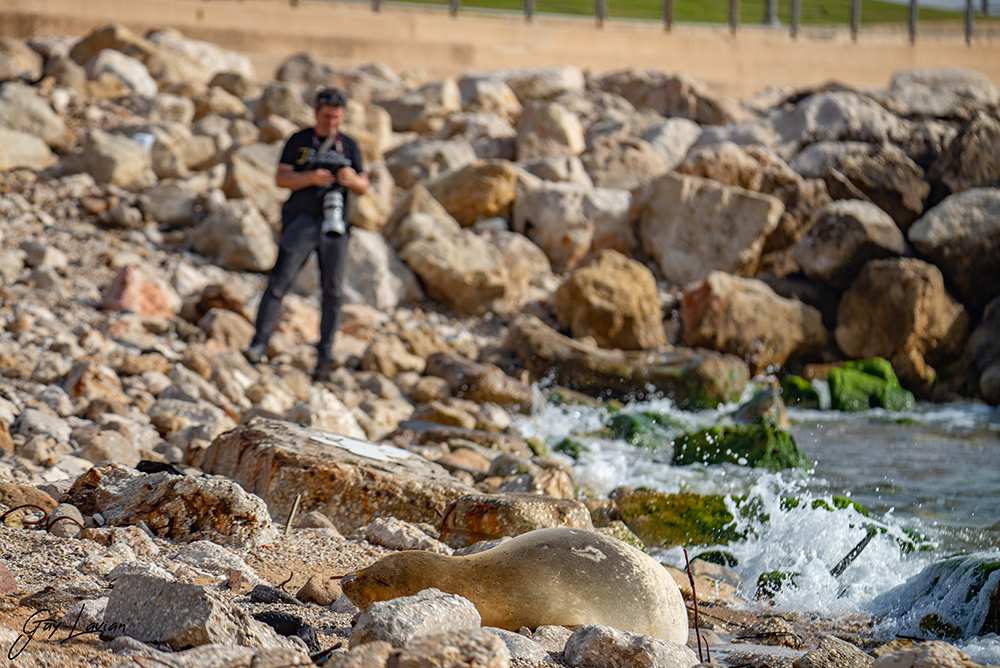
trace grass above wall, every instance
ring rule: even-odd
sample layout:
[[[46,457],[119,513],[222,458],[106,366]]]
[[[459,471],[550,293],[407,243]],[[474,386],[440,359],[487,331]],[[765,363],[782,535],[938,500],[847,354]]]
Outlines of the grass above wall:
[[[849,25],[850,0],[801,0],[800,19],[801,25]],[[678,22],[701,23],[726,23],[728,19],[728,0],[674,0],[674,20]],[[607,0],[608,17],[656,20],[662,20],[662,0]],[[861,4],[861,23],[905,23],[908,18],[908,6],[873,0],[864,0]],[[594,0],[535,0],[535,12],[577,15],[594,15]],[[741,24],[759,24],[763,20],[766,0],[741,0],[739,4],[739,18]],[[460,0],[463,7],[469,7],[523,11],[522,0]],[[921,21],[954,21],[963,19],[964,13],[921,7],[917,19]],[[786,26],[790,19],[790,0],[778,0],[778,20]],[[447,0],[413,0],[421,3],[447,5]]]

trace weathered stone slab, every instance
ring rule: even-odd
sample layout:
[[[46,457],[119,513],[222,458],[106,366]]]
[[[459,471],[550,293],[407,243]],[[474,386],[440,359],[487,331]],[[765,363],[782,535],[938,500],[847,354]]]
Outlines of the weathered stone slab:
[[[533,316],[519,316],[511,326],[505,346],[516,354],[535,378],[549,377],[557,384],[592,395],[622,399],[630,399],[661,395],[671,399],[682,408],[713,408],[719,404],[738,400],[749,377],[749,369],[743,361],[734,356],[693,349],[676,348],[668,352],[608,350],[587,346],[562,335]]]
[[[441,541],[455,548],[466,547],[481,541],[489,541],[505,536],[515,536],[538,529],[553,527],[566,527],[592,530],[593,526],[589,511],[581,501],[570,499],[556,499],[533,494],[508,493],[504,494],[475,494],[459,498],[449,507],[442,522]]]
[[[297,494],[302,494],[299,512],[319,511],[331,519],[341,532],[352,531],[377,517],[389,515],[405,521],[438,523],[450,501],[475,491],[451,477],[444,469],[413,453],[400,449],[278,421],[255,418],[216,439],[204,456],[202,467],[206,472],[225,475],[263,499],[274,518],[286,518]]]

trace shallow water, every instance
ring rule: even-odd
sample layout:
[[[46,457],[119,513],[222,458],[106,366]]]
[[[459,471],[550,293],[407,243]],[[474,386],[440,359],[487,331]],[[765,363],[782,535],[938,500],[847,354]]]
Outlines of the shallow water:
[[[735,569],[745,581],[740,593],[752,599],[758,575],[775,570],[796,573],[795,586],[782,589],[774,598],[775,609],[829,615],[862,614],[876,617],[875,636],[887,640],[897,635],[923,636],[918,625],[926,613],[935,612],[962,629],[973,629],[956,643],[978,663],[1000,665],[1000,640],[995,635],[975,636],[986,615],[987,596],[1000,578],[997,570],[986,583],[973,582],[979,594],[967,600],[968,566],[946,560],[970,552],[978,561],[1000,559],[1000,409],[976,404],[921,405],[905,415],[876,410],[853,414],[814,410],[790,410],[791,432],[815,466],[811,472],[789,471],[773,474],[734,465],[671,467],[668,453],[649,452],[618,440],[581,437],[603,426],[604,413],[580,406],[549,407],[517,424],[524,435],[544,438],[550,445],[571,434],[590,448],[573,464],[577,482],[603,495],[618,486],[647,487],[663,491],[747,495],[763,506],[769,521],[743,520],[738,528],[748,530],[749,539],[724,548],[740,560]],[[692,413],[674,410],[668,400],[634,403],[627,409],[669,412],[691,429],[712,425],[735,405],[716,411]],[[809,500],[843,495],[866,507],[872,514],[867,519],[852,509],[830,511],[803,504],[791,510],[781,508],[781,498],[790,496]],[[882,530],[838,578],[829,572],[862,539],[873,524]],[[683,566],[683,551],[677,548],[656,552],[663,562]],[[934,569],[958,568],[950,578],[934,577]],[[710,545],[688,549],[692,557]],[[924,538],[914,545],[913,531]],[[917,549],[903,552],[901,545]]]

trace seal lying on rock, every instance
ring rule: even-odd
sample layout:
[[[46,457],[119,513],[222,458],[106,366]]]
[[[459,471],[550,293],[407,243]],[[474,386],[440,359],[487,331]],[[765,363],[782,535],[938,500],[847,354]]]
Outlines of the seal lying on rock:
[[[649,556],[619,540],[592,531],[566,528],[548,528],[525,533],[484,552],[459,558],[421,551],[406,551],[388,555],[372,565],[342,579],[342,592],[362,610],[375,602],[414,594],[429,587],[468,598],[480,613],[483,625],[516,631],[522,627],[602,625],[685,644],[688,637],[687,612],[678,587],[662,565]]]

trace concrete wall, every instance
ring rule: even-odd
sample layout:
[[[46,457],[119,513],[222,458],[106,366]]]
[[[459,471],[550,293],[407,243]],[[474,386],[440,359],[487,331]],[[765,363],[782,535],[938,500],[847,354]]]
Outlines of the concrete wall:
[[[809,31],[792,40],[785,31],[747,25],[734,36],[723,26],[676,25],[669,34],[656,22],[610,21],[598,29],[591,18],[536,16],[530,24],[519,16],[466,12],[455,18],[440,10],[393,6],[375,14],[367,5],[302,1],[295,8],[286,0],[0,0],[0,35],[22,37],[57,34],[82,35],[99,26],[117,22],[141,33],[149,29],[172,26],[189,36],[250,54],[261,76],[270,77],[281,60],[299,51],[310,51],[334,65],[352,65],[379,60],[399,72],[420,67],[430,76],[453,76],[466,71],[525,66],[565,64],[609,70],[638,66],[654,66],[683,72],[703,80],[729,96],[744,96],[774,84],[804,86],[834,79],[857,85],[885,85],[894,71],[911,68],[964,67],[980,70],[1000,88],[1000,34],[980,34],[967,46],[961,25],[922,27],[915,46],[909,43],[904,26],[892,29],[864,29],[855,44],[846,30]]]

